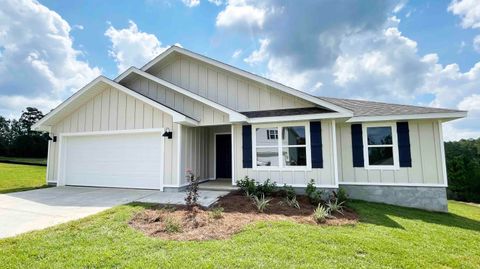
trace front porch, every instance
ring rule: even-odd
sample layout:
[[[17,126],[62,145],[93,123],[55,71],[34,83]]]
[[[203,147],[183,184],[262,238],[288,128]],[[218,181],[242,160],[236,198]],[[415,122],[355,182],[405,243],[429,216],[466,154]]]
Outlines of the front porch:
[[[201,190],[222,191],[231,191],[236,190],[239,188],[237,186],[233,185],[232,184],[232,179],[230,178],[217,178],[219,179],[205,181],[199,184],[199,189]]]

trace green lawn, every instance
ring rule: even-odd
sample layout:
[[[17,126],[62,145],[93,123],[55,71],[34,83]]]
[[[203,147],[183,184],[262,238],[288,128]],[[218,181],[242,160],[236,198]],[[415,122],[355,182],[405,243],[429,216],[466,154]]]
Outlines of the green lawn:
[[[46,186],[46,166],[27,165],[15,164],[4,163],[0,163],[0,193],[14,192],[19,191],[34,189]]]
[[[12,163],[27,164],[31,164],[46,165],[47,163],[47,159],[45,158],[30,158],[14,157],[10,157],[0,156],[0,162]]]
[[[142,209],[142,205],[128,205],[118,207],[88,218],[48,229],[19,236],[15,238],[0,240],[0,260],[3,268],[144,268],[248,268],[252,267],[275,268],[367,268],[480,268],[480,208],[456,202],[450,202],[451,214],[431,213],[423,211],[379,204],[355,201],[350,205],[361,214],[361,223],[355,226],[333,227],[322,227],[285,222],[263,222],[248,226],[245,230],[229,240],[200,242],[183,242],[167,241],[147,237],[126,225],[133,213]]]

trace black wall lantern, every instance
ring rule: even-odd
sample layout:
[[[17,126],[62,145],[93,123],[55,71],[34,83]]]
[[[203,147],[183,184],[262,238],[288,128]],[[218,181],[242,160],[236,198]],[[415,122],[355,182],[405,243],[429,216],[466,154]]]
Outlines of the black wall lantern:
[[[162,136],[165,137],[169,138],[167,139],[172,139],[172,133],[169,128],[166,128],[165,131]]]
[[[55,142],[57,141],[57,136],[53,136],[53,139],[49,134],[48,140],[52,140],[50,141]]]

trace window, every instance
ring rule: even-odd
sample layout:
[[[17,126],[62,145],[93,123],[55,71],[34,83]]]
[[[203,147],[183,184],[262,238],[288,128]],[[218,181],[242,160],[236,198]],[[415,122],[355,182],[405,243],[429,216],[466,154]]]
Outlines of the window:
[[[267,129],[266,131],[267,135],[267,139],[271,140],[275,140],[278,139],[278,130],[276,129]]]
[[[258,126],[254,126],[253,147],[254,148],[253,153],[255,168],[260,169],[269,169],[273,168],[278,169],[304,169],[311,166],[309,152],[309,134],[308,125],[304,124],[291,124],[293,125],[270,126],[266,127]]]
[[[372,169],[394,169],[398,168],[398,147],[396,131],[396,126],[393,124],[363,124],[364,153],[365,167]]]

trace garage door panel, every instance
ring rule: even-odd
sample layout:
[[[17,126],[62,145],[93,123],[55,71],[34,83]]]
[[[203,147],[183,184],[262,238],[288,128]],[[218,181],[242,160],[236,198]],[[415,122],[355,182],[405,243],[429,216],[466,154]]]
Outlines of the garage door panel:
[[[67,137],[65,144],[66,148],[65,173],[66,184],[71,185],[94,186],[117,187],[145,188],[156,189],[160,189],[161,172],[161,166],[163,151],[161,142],[163,138],[160,133],[139,133],[133,134],[100,135],[94,136],[77,136]]]

